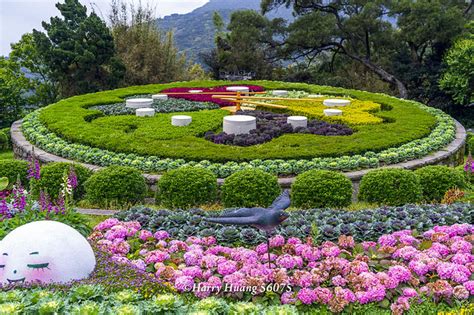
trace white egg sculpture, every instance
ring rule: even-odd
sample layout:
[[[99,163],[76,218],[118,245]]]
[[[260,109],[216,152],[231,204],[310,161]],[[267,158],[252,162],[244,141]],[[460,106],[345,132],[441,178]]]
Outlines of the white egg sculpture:
[[[65,224],[53,221],[36,221],[19,227],[8,234],[0,243],[0,284],[10,284],[37,281],[44,283],[62,283],[87,278],[94,270],[96,263],[95,255],[89,243],[81,234],[71,227]]]

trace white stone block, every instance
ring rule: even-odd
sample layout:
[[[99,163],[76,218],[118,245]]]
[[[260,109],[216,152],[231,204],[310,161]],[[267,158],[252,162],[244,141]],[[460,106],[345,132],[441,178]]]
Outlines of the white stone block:
[[[306,128],[308,120],[307,117],[303,116],[289,116],[287,119],[287,123],[291,125],[292,125],[293,128],[302,127]]]
[[[126,102],[126,107],[129,108],[136,108],[134,109],[141,108],[149,108],[153,103],[153,99],[149,98],[137,98],[133,99],[127,99]]]
[[[273,90],[272,93],[273,96],[288,96],[288,91],[286,90]]]
[[[154,94],[156,95],[152,95],[152,99],[155,100],[168,100],[168,95],[166,94]]]
[[[150,117],[155,115],[155,110],[152,108],[138,108],[140,109],[136,109],[136,116],[141,117],[145,117],[150,116]]]
[[[192,121],[192,117],[191,116],[183,115],[174,115],[176,116],[172,116],[172,125],[175,126],[185,126],[189,125]]]
[[[252,116],[244,115],[233,115],[224,117],[223,131],[228,134],[233,134],[237,135],[242,134],[248,134],[251,130],[256,129],[256,118]]]
[[[324,96],[320,94],[319,94],[310,94],[306,97],[311,98],[320,98]]]
[[[328,107],[338,107],[350,105],[351,101],[350,100],[336,99],[325,99],[323,102],[324,105]]]
[[[231,86],[226,88],[226,90],[229,92],[241,92],[245,93],[246,91],[248,94],[249,90],[249,87],[241,86]]]
[[[333,109],[325,109],[324,112],[325,116],[340,116],[342,115],[342,111],[341,110]]]
[[[195,94],[200,93],[204,92],[202,91],[204,90],[190,90],[187,92]]]

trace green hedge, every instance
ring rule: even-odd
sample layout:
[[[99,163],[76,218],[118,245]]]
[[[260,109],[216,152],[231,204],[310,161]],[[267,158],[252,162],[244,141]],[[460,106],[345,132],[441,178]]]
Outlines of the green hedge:
[[[427,166],[414,171],[419,176],[422,188],[424,201],[429,202],[433,201],[438,202],[442,200],[446,192],[452,188],[458,188],[463,189],[466,185],[466,180],[465,178],[458,169],[442,166],[434,165],[436,166]]]
[[[167,207],[174,208],[188,208],[214,202],[216,201],[217,185],[217,177],[209,170],[201,168],[186,167],[166,172],[158,182],[158,188],[156,196],[156,200],[157,204],[162,204]]]
[[[222,186],[222,200],[225,207],[268,207],[280,193],[280,188],[277,177],[268,173],[258,170],[250,169],[237,172],[227,178]]]
[[[296,207],[307,208],[318,208],[331,207],[338,208],[347,206],[351,204],[352,190],[352,183],[348,178],[339,172],[319,170],[312,170],[297,176],[291,188],[291,193],[292,205]]]
[[[249,147],[242,147],[218,145],[206,140],[200,136],[205,128],[218,129],[222,123],[222,118],[226,113],[220,110],[188,113],[195,119],[196,124],[186,128],[170,126],[168,113],[148,119],[142,119],[133,116],[113,117],[99,117],[101,113],[87,108],[95,105],[121,102],[125,96],[154,93],[166,88],[181,86],[207,87],[225,84],[225,82],[208,81],[132,87],[78,96],[66,99],[41,110],[40,119],[50,130],[66,140],[116,152],[141,154],[146,156],[153,155],[164,158],[181,158],[187,160],[206,160],[218,162],[231,161],[247,161],[255,159],[308,159],[316,157],[322,157],[361,154],[370,150],[379,151],[406,143],[427,136],[436,124],[435,117],[412,102],[372,93],[304,84],[261,81],[253,81],[244,83],[260,85],[268,89],[299,89],[314,93],[345,95],[363,100],[370,100],[381,104],[391,110],[383,110],[374,114],[391,123],[362,126],[357,127],[357,132],[350,136],[318,136],[307,134],[287,134],[262,145]]]
[[[9,149],[11,147],[11,143],[10,128],[3,128],[5,129],[0,129],[0,151]]]
[[[84,183],[87,181],[92,174],[92,171],[78,164],[74,164],[63,162],[56,162],[47,164],[41,167],[40,175],[40,180],[36,183],[36,187],[38,190],[42,190],[48,193],[53,199],[57,198],[62,188],[63,180],[65,173],[69,173],[70,168],[73,168],[77,176],[78,186],[74,190],[74,198],[77,200],[83,197],[85,193]]]
[[[114,205],[123,206],[131,204],[135,204],[143,201],[147,191],[147,186],[145,180],[140,171],[131,167],[117,166],[112,166],[100,170],[91,176],[85,183],[86,198],[91,202],[100,206],[105,206]]]
[[[398,169],[382,169],[380,170],[375,170],[368,173],[363,177],[360,183],[359,194],[359,200],[382,205],[386,205],[397,206],[412,203],[416,203],[420,201],[422,196],[422,190],[420,180],[413,171]]]
[[[12,187],[16,182],[19,177],[22,185],[27,186],[29,182],[28,177],[28,162],[20,160],[0,160],[0,177],[7,177],[9,181],[9,187]]]

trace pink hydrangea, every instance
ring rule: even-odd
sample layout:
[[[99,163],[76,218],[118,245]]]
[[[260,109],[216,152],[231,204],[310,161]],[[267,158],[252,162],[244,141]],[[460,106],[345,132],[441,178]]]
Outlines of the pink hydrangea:
[[[146,266],[147,266],[145,262],[141,259],[137,259],[139,260],[135,260],[131,261],[132,266],[133,266],[139,270],[144,271],[146,270]]]
[[[233,273],[237,271],[237,263],[234,261],[227,260],[227,261],[219,263],[219,264],[217,268],[218,273],[225,276]]]
[[[318,287],[319,288],[314,289],[314,291],[316,295],[316,301],[323,304],[327,304],[333,299],[333,295],[330,289]]]
[[[148,264],[160,262],[163,262],[169,259],[171,257],[170,256],[167,252],[159,250],[156,250],[146,253],[145,258],[145,262]]]
[[[94,230],[99,231],[107,230],[111,228],[116,225],[120,224],[120,221],[117,219],[113,218],[109,218],[96,225],[94,229]]]
[[[296,296],[295,298],[293,292],[284,292],[281,296],[281,303],[284,304],[294,304],[297,300]]]
[[[466,286],[459,285],[453,288],[453,296],[458,299],[461,300],[469,299],[470,293],[465,287]]]
[[[382,235],[378,240],[378,244],[381,246],[388,246],[392,247],[396,245],[397,243],[397,242],[396,238],[392,235]]]
[[[179,276],[175,281],[174,285],[176,289],[180,292],[188,292],[193,290],[194,285],[194,281],[192,277],[190,276]]]
[[[202,251],[195,250],[191,250],[191,251],[186,252],[183,256],[185,262],[187,266],[198,266],[201,264],[201,260],[203,256],[203,255]]]
[[[368,251],[370,249],[375,249],[377,244],[376,242],[370,241],[365,241],[361,243],[362,246],[365,251]]]
[[[331,283],[335,286],[339,286],[342,287],[346,285],[347,284],[347,280],[340,275],[337,275],[331,279]]]
[[[317,297],[315,291],[311,289],[307,288],[302,288],[304,289],[299,290],[297,294],[297,298],[304,304],[310,305],[311,304],[316,301]]]
[[[416,290],[412,288],[404,288],[402,292],[402,295],[405,297],[410,298],[418,296],[418,294]]]
[[[418,252],[419,251],[415,248],[411,246],[406,246],[399,249],[393,254],[393,258],[401,258],[405,260],[409,260],[413,258]]]
[[[465,282],[464,282],[463,286],[468,290],[471,295],[474,295],[474,280],[470,280]]]
[[[146,230],[141,230],[139,233],[139,238],[143,241],[147,241],[148,239],[153,237],[153,235],[150,231]]]
[[[279,235],[277,235],[269,239],[270,247],[273,248],[280,247],[284,245],[285,244],[285,240],[283,236]]]
[[[157,231],[153,236],[155,239],[160,240],[165,240],[169,238],[170,237],[168,232],[164,231]]]
[[[472,250],[473,247],[472,244],[466,241],[462,240],[457,240],[451,244],[450,248],[453,253],[461,253],[470,254]]]
[[[389,276],[394,278],[398,280],[400,282],[406,282],[410,280],[412,275],[411,274],[410,270],[405,267],[397,265],[398,266],[393,266],[389,267],[388,274]]]
[[[292,237],[287,240],[287,244],[291,245],[295,245],[303,243],[302,242],[299,238],[293,237]]]

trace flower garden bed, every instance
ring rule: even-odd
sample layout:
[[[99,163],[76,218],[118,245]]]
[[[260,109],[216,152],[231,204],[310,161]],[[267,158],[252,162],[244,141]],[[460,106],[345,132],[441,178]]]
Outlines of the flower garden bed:
[[[408,205],[401,207],[384,207],[350,212],[345,210],[323,209],[316,209],[291,211],[291,216],[277,228],[276,233],[286,238],[295,237],[303,239],[309,237],[319,241],[337,241],[339,234],[352,235],[356,241],[376,241],[381,235],[391,233],[398,230],[411,229],[422,231],[432,228],[436,225],[450,225],[458,223],[474,222],[474,207],[468,203],[459,203],[451,205]],[[190,236],[203,237],[214,236],[220,244],[228,246],[255,245],[265,241],[265,236],[253,227],[232,227],[213,224],[204,221],[203,218],[210,216],[218,216],[219,213],[199,209],[183,210],[155,210],[143,206],[139,206],[116,214],[115,218],[124,221],[138,221],[144,229],[154,232],[164,228],[174,239],[185,240]]]
[[[216,144],[221,144],[241,146],[250,146],[267,142],[284,134],[295,133],[320,135],[325,136],[337,136],[350,135],[354,132],[348,127],[340,124],[331,124],[323,121],[313,120],[309,120],[307,128],[301,127],[294,128],[287,122],[287,118],[291,115],[285,114],[278,114],[255,110],[256,111],[238,111],[236,114],[256,117],[257,128],[253,130],[248,134],[237,135],[222,133],[216,134],[210,131],[205,134],[206,139]]]
[[[402,162],[422,157],[445,146],[452,141],[455,135],[455,125],[451,118],[440,111],[412,102],[372,93],[299,84],[288,84],[268,82],[255,82],[268,89],[288,87],[336,95],[348,95],[359,100],[366,100],[382,104],[382,111],[371,114],[383,118],[388,122],[352,127],[356,130],[353,135],[328,137],[306,134],[285,134],[264,144],[245,147],[212,144],[202,137],[209,130],[218,130],[222,123],[223,111],[217,110],[189,113],[199,123],[199,128],[190,128],[188,132],[169,132],[171,126],[165,126],[167,131],[163,134],[156,127],[168,121],[166,116],[156,117],[156,125],[153,119],[141,120],[131,116],[99,117],[102,113],[87,109],[93,105],[117,103],[123,97],[157,92],[170,85],[136,87],[71,98],[50,106],[27,117],[22,125],[26,138],[48,152],[75,160],[101,166],[116,165],[127,165],[136,167],[146,172],[157,173],[183,166],[198,165],[210,169],[220,177],[226,177],[239,170],[253,167],[281,175],[297,174],[310,169],[355,170]],[[193,86],[206,86],[219,84],[215,82],[198,82]]]
[[[450,226],[437,226],[419,235],[409,230],[403,230],[381,236],[377,242],[367,241],[357,244],[351,236],[339,236],[337,243],[328,241],[316,246],[313,239],[285,238],[278,235],[270,239],[270,249],[263,243],[253,248],[227,247],[218,244],[213,236],[202,238],[190,237],[185,241],[174,240],[164,229],[153,233],[142,228],[139,222],[122,222],[116,219],[108,219],[97,226],[89,239],[101,249],[113,255],[112,260],[154,275],[162,284],[182,294],[191,293],[200,298],[213,296],[242,301],[264,301],[273,297],[282,303],[299,306],[312,305],[335,312],[340,312],[354,304],[361,305],[376,303],[391,309],[393,313],[399,314],[426,300],[466,303],[474,293],[474,282],[471,278],[474,271],[474,258],[472,254],[474,238],[474,226],[467,224],[457,224]],[[267,255],[270,250],[271,263],[269,267]]]

